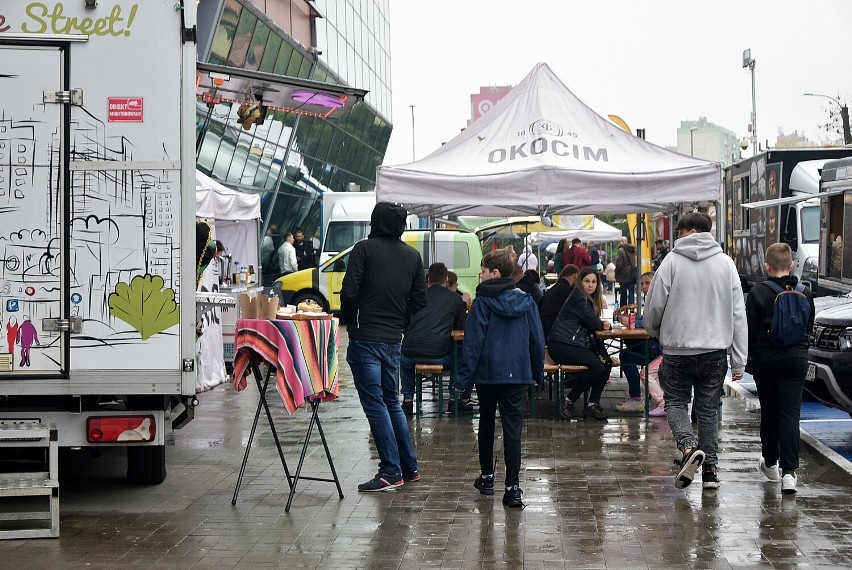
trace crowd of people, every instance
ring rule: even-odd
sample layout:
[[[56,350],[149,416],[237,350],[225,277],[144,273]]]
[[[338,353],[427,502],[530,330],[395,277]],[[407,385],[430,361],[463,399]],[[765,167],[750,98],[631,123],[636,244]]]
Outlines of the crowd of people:
[[[382,202],[373,211],[370,237],[353,248],[341,290],[342,320],[347,323],[350,341],[347,359],[380,459],[376,476],[358,487],[360,491],[384,491],[421,479],[406,417],[414,412],[414,367],[419,363],[441,364],[452,371],[452,330],[465,329],[458,375],[451,375],[451,393],[461,399],[460,411],[472,410],[471,390],[475,387],[479,405],[478,441],[480,473],[472,485],[483,495],[495,494],[494,433],[496,410],[500,410],[505,468],[503,503],[506,507],[523,507],[520,483],[522,407],[529,385],[543,383],[546,358],[558,364],[584,365],[588,371],[572,378],[559,405],[562,418],[573,419],[579,395],[590,393],[581,415],[598,420],[608,419],[600,401],[614,362],[593,333],[613,327],[610,320],[604,319],[606,274],[612,272],[621,292],[622,305],[634,305],[633,285],[639,281],[645,304],[637,322],[653,339],[625,343],[619,361],[628,383],[628,399],[615,406],[620,411],[643,411],[639,369],[649,352],[658,364],[660,386],[650,392],[658,404],[651,415],[666,417],[681,455],[674,483],[679,489],[689,486],[701,468],[703,489],[718,489],[718,427],[723,383],[730,365],[733,382],[740,379],[748,362],[760,389],[762,454],[758,467],[769,479],[780,480],[783,493],[796,492],[799,407],[807,362],[805,328],[786,331],[791,344],[777,344],[773,311],[779,294],[802,294],[813,323],[813,302],[790,275],[792,256],[789,246],[774,243],[766,251],[767,286],[744,298],[736,268],[711,234],[710,217],[696,212],[681,216],[674,230],[679,238],[671,252],[661,241],[655,245],[654,272],[638,275],[634,246],[623,239],[612,263],[606,269],[579,240],[556,248],[560,267],[558,280],[541,296],[538,267],[530,267],[531,249],[517,256],[508,248],[489,251],[481,260],[480,282],[473,305],[453,288],[452,274],[442,262],[433,263],[425,273],[419,253],[399,240],[405,226],[405,209]],[[698,422],[695,433],[688,408],[691,403]],[[401,379],[403,400],[399,400],[398,383]]]

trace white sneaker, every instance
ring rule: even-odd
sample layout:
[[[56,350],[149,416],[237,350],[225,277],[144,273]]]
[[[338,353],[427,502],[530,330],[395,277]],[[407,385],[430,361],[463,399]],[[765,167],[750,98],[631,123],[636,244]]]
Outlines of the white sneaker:
[[[761,472],[765,475],[768,480],[773,481],[777,481],[780,479],[778,466],[777,464],[770,466],[766,464],[765,459],[761,456],[759,463],[759,468]]]
[[[785,474],[781,479],[781,487],[782,493],[787,494],[792,494],[796,493],[797,478],[795,474]]]
[[[615,408],[619,411],[624,412],[628,412],[645,411],[644,402],[640,399],[629,398],[625,400],[616,404]]]

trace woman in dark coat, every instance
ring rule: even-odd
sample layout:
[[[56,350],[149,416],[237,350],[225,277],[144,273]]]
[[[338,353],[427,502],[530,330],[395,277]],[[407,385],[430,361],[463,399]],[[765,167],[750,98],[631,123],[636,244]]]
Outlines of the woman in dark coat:
[[[590,371],[577,376],[577,380],[570,385],[570,390],[561,405],[560,413],[564,420],[571,418],[575,401],[586,389],[591,388],[588,407],[584,411],[584,417],[589,416],[599,419],[608,418],[600,404],[601,395],[610,375],[612,363],[603,346],[598,343],[594,337],[594,331],[611,329],[611,323],[601,320],[603,301],[602,288],[596,268],[589,266],[580,271],[574,288],[558,314],[547,340],[549,353],[554,362],[561,364],[580,365],[588,367]]]

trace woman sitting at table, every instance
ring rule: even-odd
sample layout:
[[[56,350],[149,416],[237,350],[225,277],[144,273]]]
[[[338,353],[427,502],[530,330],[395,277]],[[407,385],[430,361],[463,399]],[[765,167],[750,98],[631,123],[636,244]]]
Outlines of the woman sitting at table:
[[[571,420],[575,400],[587,389],[591,388],[588,405],[583,415],[603,420],[608,418],[600,404],[601,395],[608,380],[612,366],[612,361],[606,353],[604,346],[595,339],[594,331],[611,329],[611,324],[607,321],[602,321],[600,317],[603,306],[603,293],[596,268],[589,266],[580,271],[574,288],[558,314],[547,340],[548,351],[552,359],[558,364],[579,365],[588,367],[589,371],[577,376],[578,380],[570,386],[570,391],[561,404],[560,413],[563,419]]]

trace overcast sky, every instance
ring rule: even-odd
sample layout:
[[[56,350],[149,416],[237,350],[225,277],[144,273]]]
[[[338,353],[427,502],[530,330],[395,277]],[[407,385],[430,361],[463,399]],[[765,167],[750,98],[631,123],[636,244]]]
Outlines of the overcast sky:
[[[676,145],[676,130],[682,120],[696,120],[701,116],[736,133],[739,138],[746,136],[752,105],[750,72],[742,67],[742,51],[749,47],[755,60],[758,141],[774,144],[779,128],[791,134],[795,129],[816,141],[825,135],[817,127],[826,121],[830,100],[801,96],[805,91],[838,96],[852,104],[852,0],[668,1],[614,0],[428,0],[420,2],[395,0],[390,5],[393,115],[394,127],[384,164],[402,164],[412,160],[412,126],[410,105],[414,105],[414,131],[416,158],[421,159],[458,134],[470,116],[470,95],[489,85],[517,85],[538,62],[545,62],[576,95],[600,115],[616,114],[634,130],[645,127],[648,140],[661,146]]]

